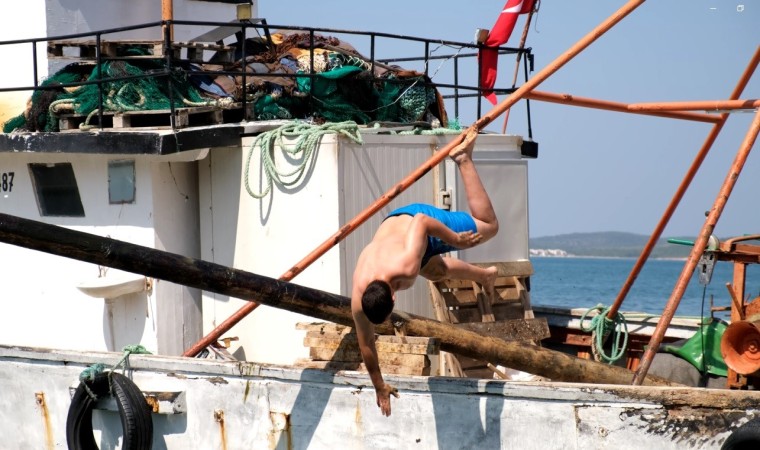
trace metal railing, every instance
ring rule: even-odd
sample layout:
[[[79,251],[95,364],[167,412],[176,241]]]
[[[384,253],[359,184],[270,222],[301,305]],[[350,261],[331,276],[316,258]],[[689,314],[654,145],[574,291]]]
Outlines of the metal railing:
[[[30,45],[33,63],[32,84],[12,87],[0,87],[0,92],[54,90],[95,84],[99,86],[98,117],[99,126],[103,128],[104,83],[149,78],[164,78],[168,84],[173,71],[179,70],[182,58],[175,58],[175,50],[180,51],[183,44],[202,42],[197,40],[179,41],[171,39],[177,27],[189,27],[193,30],[207,28],[232,30],[227,37],[235,37],[233,47],[239,50],[241,57],[248,56],[247,47],[249,35],[269,46],[273,46],[270,30],[289,32],[307,33],[309,37],[310,71],[303,73],[248,73],[242,64],[240,70],[210,70],[203,68],[185,74],[190,77],[227,75],[241,78],[243,87],[250,78],[284,77],[309,78],[320,76],[314,69],[314,59],[317,36],[348,36],[369,40],[369,57],[358,51],[356,55],[369,63],[372,81],[390,83],[400,81],[375,77],[375,68],[401,63],[422,64],[417,72],[424,74],[424,87],[438,90],[445,102],[453,102],[454,117],[460,117],[460,103],[467,98],[477,98],[476,111],[478,118],[482,113],[478,50],[484,48],[481,44],[431,39],[385,33],[267,24],[265,18],[245,21],[220,22],[177,20],[159,21],[89,32],[0,42],[0,50],[6,46],[21,45]],[[162,36],[154,42],[162,42],[162,52],[153,59],[164,61],[163,70],[156,70],[146,74],[104,78],[98,71],[94,80],[43,86],[39,84],[38,48],[42,43],[49,47],[59,41],[81,41],[86,44],[94,40],[94,63],[98,69],[104,61],[130,58],[102,55],[102,45],[108,41],[108,36],[152,29],[157,30],[156,36]],[[423,49],[415,56],[378,56],[379,48],[389,41],[400,41],[403,49],[410,49],[415,45],[422,45]],[[497,47],[499,55],[517,54],[523,62],[525,81],[533,65],[533,54],[530,48],[521,49],[505,47]],[[250,120],[247,95],[241,95],[238,100],[242,108],[244,121]],[[171,127],[175,129],[173,90],[168,89],[171,112]],[[515,85],[507,88],[494,87],[495,94],[507,94],[515,91]],[[530,125],[530,106],[526,99],[526,116]],[[432,62],[438,63],[438,68],[431,74]],[[441,48],[452,49],[450,53],[438,53]],[[394,69],[411,70],[415,69],[395,66]],[[357,47],[347,39],[338,38],[342,41]],[[60,58],[78,59],[77,57],[64,55]],[[448,71],[440,73],[446,65]],[[127,38],[118,41],[128,43]]]

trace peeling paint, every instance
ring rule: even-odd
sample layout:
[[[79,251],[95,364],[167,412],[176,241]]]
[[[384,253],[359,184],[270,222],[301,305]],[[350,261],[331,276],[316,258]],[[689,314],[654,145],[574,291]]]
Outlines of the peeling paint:
[[[292,434],[289,414],[282,412],[276,412],[270,411],[269,415],[270,417],[271,427],[269,435],[269,448],[272,450],[285,448],[289,450],[292,449]],[[283,434],[285,440],[283,444]]]
[[[206,381],[210,382],[211,384],[218,385],[225,385],[230,383],[222,377],[209,377],[211,378],[206,378]]]
[[[621,420],[631,420],[632,425],[646,433],[667,436],[673,441],[679,444],[699,447],[714,439],[716,434],[733,431],[750,418],[756,415],[745,410],[706,410],[687,407],[666,409],[648,414],[642,414],[639,408],[628,408],[621,415]]]

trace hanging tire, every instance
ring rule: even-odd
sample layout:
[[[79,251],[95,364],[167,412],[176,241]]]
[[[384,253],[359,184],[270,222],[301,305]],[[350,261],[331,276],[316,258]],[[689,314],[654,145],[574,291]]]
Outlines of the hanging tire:
[[[760,419],[753,419],[748,422],[737,429],[730,435],[722,445],[721,450],[752,450],[760,448]]]
[[[81,382],[74,393],[67,417],[66,436],[68,447],[73,450],[99,450],[93,434],[92,419],[92,412],[98,399],[113,396],[117,404],[122,426],[123,439],[121,448],[127,450],[138,450],[151,449],[153,438],[153,426],[151,414],[151,409],[139,388],[128,378],[118,373],[98,373],[93,379]],[[87,388],[98,398],[93,400]]]

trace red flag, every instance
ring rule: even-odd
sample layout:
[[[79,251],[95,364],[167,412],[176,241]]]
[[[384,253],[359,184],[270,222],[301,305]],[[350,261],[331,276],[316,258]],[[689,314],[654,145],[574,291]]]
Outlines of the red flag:
[[[494,47],[504,45],[508,40],[514,28],[519,15],[530,12],[533,7],[534,0],[508,0],[493,27],[490,31],[484,45]],[[496,96],[491,89],[494,87],[497,73],[498,51],[493,49],[483,49],[479,52],[480,72],[480,85],[484,90],[482,95],[494,105],[498,102]]]

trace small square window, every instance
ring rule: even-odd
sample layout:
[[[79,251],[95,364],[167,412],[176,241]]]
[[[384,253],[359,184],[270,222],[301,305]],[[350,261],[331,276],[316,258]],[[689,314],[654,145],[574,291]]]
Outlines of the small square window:
[[[136,190],[135,183],[135,169],[134,160],[117,160],[108,162],[108,181],[109,203],[114,204],[134,203]]]
[[[56,164],[29,164],[29,168],[32,178],[39,210],[42,216],[59,216],[84,217],[84,211],[72,165],[68,163],[58,163]]]

